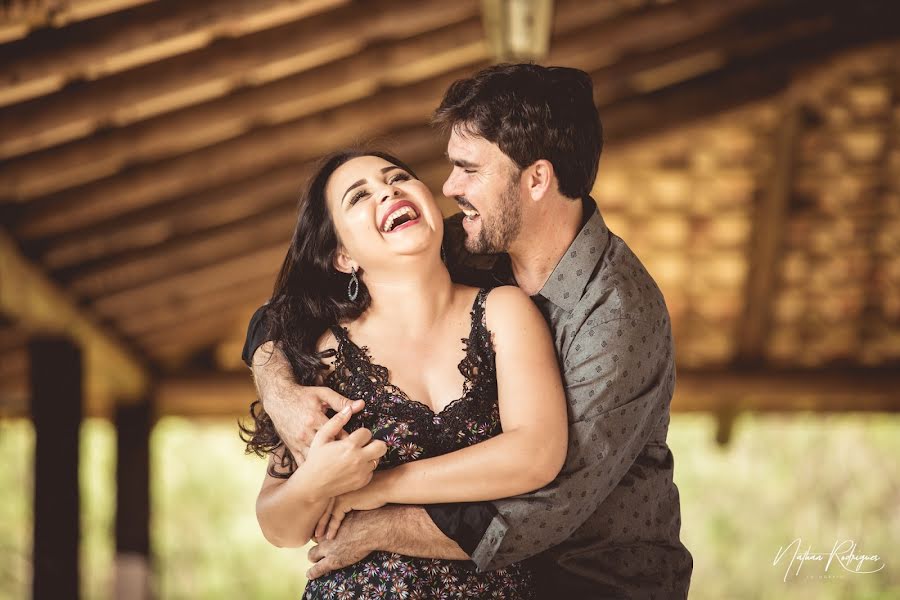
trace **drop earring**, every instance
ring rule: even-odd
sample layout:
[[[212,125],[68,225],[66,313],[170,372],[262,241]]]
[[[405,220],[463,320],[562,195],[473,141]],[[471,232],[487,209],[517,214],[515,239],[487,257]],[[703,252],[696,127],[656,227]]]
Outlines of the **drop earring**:
[[[357,269],[354,267],[352,271],[351,278],[348,284],[348,297],[351,302],[356,300],[358,296],[359,290],[359,280],[357,274]]]

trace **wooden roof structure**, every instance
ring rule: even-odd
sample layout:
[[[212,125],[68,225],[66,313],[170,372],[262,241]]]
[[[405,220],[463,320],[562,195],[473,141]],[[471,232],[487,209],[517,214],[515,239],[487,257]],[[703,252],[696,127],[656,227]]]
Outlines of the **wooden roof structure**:
[[[86,349],[87,414],[102,414],[153,386],[161,413],[234,414],[252,400],[252,388],[239,356],[248,317],[268,296],[294,226],[297,195],[312,162],[325,151],[376,138],[410,163],[437,195],[446,174],[445,143],[427,124],[447,85],[493,62],[478,0],[218,0],[38,0],[0,3],[0,416],[27,414],[27,336],[40,331],[67,332]],[[591,73],[607,141],[595,192],[610,227],[632,245],[662,286],[673,314],[686,408],[750,407],[896,410],[900,339],[900,25],[888,1],[757,0],[555,0],[548,55],[539,62],[578,67]]]

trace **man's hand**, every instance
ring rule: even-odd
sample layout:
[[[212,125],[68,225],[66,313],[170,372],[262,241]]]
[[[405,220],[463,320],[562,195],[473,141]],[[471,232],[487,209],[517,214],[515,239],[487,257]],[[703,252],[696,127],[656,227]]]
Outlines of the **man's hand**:
[[[285,356],[270,340],[259,347],[254,354],[252,370],[259,397],[280,436],[298,463],[305,461],[310,446],[318,430],[328,422],[325,412],[329,407],[339,413],[348,403],[355,414],[365,405],[362,400],[351,401],[327,387],[301,386],[294,382],[290,366]],[[344,439],[347,434],[342,432],[336,439]]]
[[[308,556],[313,565],[306,575],[310,580],[360,561],[373,551],[378,550],[416,557],[456,560],[468,560],[469,556],[452,540],[446,537],[434,523],[421,506],[388,505],[374,510],[352,511],[345,518],[335,538],[330,540],[317,539],[317,545],[310,549]]]
[[[330,572],[353,564],[361,560],[376,549],[373,540],[388,533],[382,528],[386,521],[379,514],[379,510],[360,512],[352,512],[345,517],[343,525],[334,539],[327,540],[319,538],[316,545],[311,548],[308,554],[309,561],[314,563],[307,573],[307,579],[314,579]]]
[[[364,511],[373,510],[384,506],[387,502],[384,486],[379,483],[385,480],[382,473],[374,475],[368,484],[353,491],[347,492],[332,498],[325,513],[322,515],[315,531],[316,538],[325,537],[329,540],[335,539],[340,527],[346,516],[352,511]]]

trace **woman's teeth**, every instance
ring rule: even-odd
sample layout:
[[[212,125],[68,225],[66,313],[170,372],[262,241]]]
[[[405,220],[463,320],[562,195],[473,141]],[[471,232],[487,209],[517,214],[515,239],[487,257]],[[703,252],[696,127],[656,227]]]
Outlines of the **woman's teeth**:
[[[402,217],[408,217],[402,222],[406,222],[418,218],[416,211],[410,206],[404,206],[390,214],[390,215],[384,223],[383,232],[390,232],[393,228],[395,222]]]

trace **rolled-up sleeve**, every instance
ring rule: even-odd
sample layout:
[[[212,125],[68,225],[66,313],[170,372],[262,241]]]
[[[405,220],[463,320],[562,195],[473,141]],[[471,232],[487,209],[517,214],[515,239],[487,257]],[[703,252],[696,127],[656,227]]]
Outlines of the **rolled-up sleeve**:
[[[566,462],[559,476],[549,485],[533,493],[493,502],[496,512],[470,556],[481,571],[496,569],[538,554],[566,540],[588,518],[619,483],[634,463],[657,426],[668,412],[674,384],[671,332],[667,318],[656,322],[626,318],[619,318],[593,325],[590,319],[576,334],[564,360],[564,379],[570,411],[569,444]]]

